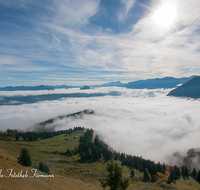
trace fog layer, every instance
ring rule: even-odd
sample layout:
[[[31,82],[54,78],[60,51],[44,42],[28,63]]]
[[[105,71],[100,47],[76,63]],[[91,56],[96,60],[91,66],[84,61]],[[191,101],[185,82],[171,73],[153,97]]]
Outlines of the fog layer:
[[[199,115],[200,111],[200,101],[196,100],[171,97],[166,96],[170,89],[166,90],[162,89],[152,90],[136,90],[121,88],[99,88],[98,92],[114,90],[123,94],[120,96],[111,96],[84,98],[64,98],[61,100],[47,101],[31,104],[26,104],[15,106],[0,106],[0,130],[13,129],[25,129],[29,128],[37,123],[56,117],[60,115],[65,115],[87,109],[91,109],[95,111],[95,115],[86,115],[82,118],[75,119],[69,118],[57,121],[53,124],[57,124],[56,130],[71,128],[75,126],[83,126],[87,128],[92,128],[97,131],[102,136],[103,140],[109,144],[114,150],[142,157],[156,161],[164,162],[167,164],[177,164],[177,160],[171,156],[174,152],[178,151],[184,155],[188,149],[198,147],[200,143],[200,119]],[[88,93],[93,91],[89,89]]]

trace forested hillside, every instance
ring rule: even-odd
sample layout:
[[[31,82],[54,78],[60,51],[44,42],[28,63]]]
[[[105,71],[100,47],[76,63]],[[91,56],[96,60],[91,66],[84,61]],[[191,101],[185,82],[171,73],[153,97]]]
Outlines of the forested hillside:
[[[196,169],[190,170],[185,166],[179,167],[175,166],[171,167],[164,164],[154,162],[150,160],[146,160],[141,157],[129,155],[125,153],[120,153],[113,150],[96,135],[92,129],[87,129],[83,127],[73,127],[75,128],[56,132],[22,132],[14,130],[9,130],[0,133],[1,141],[1,148],[11,153],[15,158],[12,160],[16,160],[20,151],[22,147],[26,147],[29,150],[32,161],[32,167],[40,169],[45,166],[49,169],[47,171],[52,174],[56,174],[84,179],[89,183],[92,181],[96,181],[98,188],[100,188],[100,184],[98,180],[103,178],[106,174],[106,163],[112,159],[121,164],[124,174],[122,175],[129,179],[130,183],[130,189],[140,182],[141,187],[145,187],[148,183],[153,189],[171,188],[179,188],[177,184],[185,184],[189,186],[192,179],[192,185],[197,184],[194,180],[199,181],[200,179],[200,173]],[[2,153],[1,158],[5,161],[6,157]],[[43,158],[46,158],[45,163]]]

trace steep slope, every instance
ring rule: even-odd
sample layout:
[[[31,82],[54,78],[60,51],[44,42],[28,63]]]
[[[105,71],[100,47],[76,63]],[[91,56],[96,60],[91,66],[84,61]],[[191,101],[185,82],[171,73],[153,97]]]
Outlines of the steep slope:
[[[169,94],[167,96],[185,97],[189,97],[197,99],[198,98],[200,98],[200,77],[195,77],[189,81],[185,83],[179,87],[169,92]]]

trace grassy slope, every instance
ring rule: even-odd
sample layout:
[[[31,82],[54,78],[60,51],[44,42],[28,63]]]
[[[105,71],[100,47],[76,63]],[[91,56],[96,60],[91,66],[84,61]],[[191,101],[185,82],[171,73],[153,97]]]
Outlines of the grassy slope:
[[[92,163],[79,163],[79,155],[75,155],[71,157],[64,156],[56,154],[56,155],[51,154],[52,151],[65,151],[69,149],[73,150],[79,143],[74,140],[74,136],[78,136],[78,138],[83,135],[84,131],[77,131],[72,134],[66,136],[70,136],[69,140],[65,140],[66,135],[62,135],[47,139],[36,142],[14,141],[0,141],[0,157],[4,156],[0,160],[0,169],[6,170],[11,168],[18,172],[21,170],[25,171],[27,168],[22,166],[17,163],[17,157],[19,157],[20,151],[24,147],[28,148],[30,154],[32,159],[32,167],[37,167],[40,161],[46,164],[50,168],[50,172],[55,175],[55,179],[46,179],[42,178],[38,179],[35,178],[31,179],[10,179],[0,178],[0,185],[2,189],[44,189],[102,189],[98,180],[106,175],[106,163],[102,160]],[[196,181],[191,178],[185,181],[181,179],[175,183],[177,184],[168,185],[165,183],[159,185],[155,183],[146,183],[142,182],[141,178],[143,174],[136,170],[135,171],[135,176],[132,181],[130,178],[130,171],[127,167],[123,166],[123,175],[125,178],[129,178],[129,182],[130,184],[128,189],[173,189],[173,187],[176,189],[200,189],[200,185]],[[30,172],[31,168],[29,166],[28,169]],[[189,182],[191,182],[191,187],[189,183]]]

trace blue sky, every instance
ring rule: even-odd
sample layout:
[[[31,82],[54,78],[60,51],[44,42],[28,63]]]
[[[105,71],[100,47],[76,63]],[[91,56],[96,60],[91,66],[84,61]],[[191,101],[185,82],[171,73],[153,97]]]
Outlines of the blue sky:
[[[0,0],[0,86],[37,85],[43,84],[48,85],[64,84],[71,85],[89,85],[115,81],[127,82],[142,79],[171,76],[176,77],[181,77],[195,75],[199,75],[200,67],[200,1],[191,0],[122,0],[18,0]],[[155,16],[155,12],[167,3],[175,7],[175,15],[170,24],[165,25],[166,20],[161,20],[163,24],[156,22]],[[172,14],[169,9],[166,17],[169,18]]]

